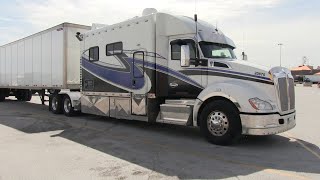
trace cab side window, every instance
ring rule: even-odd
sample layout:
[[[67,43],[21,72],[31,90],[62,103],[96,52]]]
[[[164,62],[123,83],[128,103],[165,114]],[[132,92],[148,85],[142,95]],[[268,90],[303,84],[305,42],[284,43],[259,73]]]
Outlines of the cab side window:
[[[180,60],[181,54],[181,45],[188,45],[190,50],[190,57],[191,59],[195,59],[196,58],[195,53],[195,47],[196,49],[195,42],[192,40],[173,40],[175,41],[171,41],[171,59],[174,60]]]
[[[181,54],[181,46],[179,44],[175,43],[176,44],[171,44],[171,59],[174,60],[180,60]]]

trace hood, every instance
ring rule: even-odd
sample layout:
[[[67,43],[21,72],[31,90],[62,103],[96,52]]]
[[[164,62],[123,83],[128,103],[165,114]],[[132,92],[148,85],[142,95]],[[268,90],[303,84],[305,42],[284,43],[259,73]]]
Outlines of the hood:
[[[219,60],[221,61],[214,59],[216,60],[209,60],[209,67],[217,67],[215,64],[216,62],[228,65],[229,66],[228,70],[226,67],[226,71],[230,71],[232,73],[238,73],[247,76],[249,76],[257,78],[261,78],[267,80],[271,80],[269,72],[270,68],[252,63],[246,61],[240,60],[231,60],[233,61]]]

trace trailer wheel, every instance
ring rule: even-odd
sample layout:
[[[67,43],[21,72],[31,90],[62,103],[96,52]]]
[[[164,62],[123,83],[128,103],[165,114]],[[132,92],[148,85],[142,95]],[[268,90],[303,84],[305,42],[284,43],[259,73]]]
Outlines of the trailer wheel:
[[[239,114],[238,112],[231,103],[224,100],[217,100],[207,104],[202,111],[200,115],[200,127],[201,131],[209,142],[219,145],[228,145],[236,141],[240,137],[241,133],[241,124]]]
[[[4,90],[0,89],[0,102],[4,101],[6,96]]]
[[[27,101],[31,101],[32,97],[32,95],[33,95],[31,90],[28,91],[28,96]]]
[[[72,106],[71,100],[69,96],[67,95],[65,95],[63,99],[63,112],[65,115],[70,117],[75,115],[76,113],[74,110],[74,108]]]
[[[62,100],[60,95],[56,94],[54,94],[53,96],[52,94],[51,105],[51,111],[55,114],[61,114],[62,112]]]
[[[32,93],[31,90],[25,90],[24,92],[24,96],[23,100],[26,101],[31,101],[32,97]]]
[[[16,90],[15,95],[15,96],[18,101],[23,101],[24,99],[24,94],[25,94],[23,90]]]

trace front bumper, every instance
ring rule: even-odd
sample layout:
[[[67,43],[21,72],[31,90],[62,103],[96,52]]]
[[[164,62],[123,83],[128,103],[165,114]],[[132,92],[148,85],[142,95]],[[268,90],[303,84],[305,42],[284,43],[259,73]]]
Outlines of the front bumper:
[[[296,123],[296,113],[294,112],[286,115],[274,114],[268,114],[264,115],[258,114],[240,114],[242,126],[242,134],[249,135],[266,135],[277,134],[282,132],[287,131],[295,127]]]

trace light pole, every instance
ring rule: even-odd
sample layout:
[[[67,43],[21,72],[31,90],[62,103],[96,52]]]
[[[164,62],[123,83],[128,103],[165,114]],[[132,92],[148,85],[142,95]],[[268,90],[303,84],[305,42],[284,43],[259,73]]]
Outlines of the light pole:
[[[281,43],[278,44],[278,45],[280,48],[280,67],[282,67],[282,62],[281,64],[282,58],[282,48],[283,44]]]

